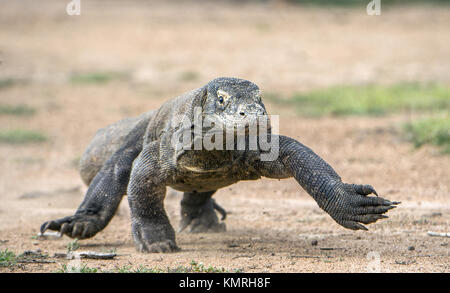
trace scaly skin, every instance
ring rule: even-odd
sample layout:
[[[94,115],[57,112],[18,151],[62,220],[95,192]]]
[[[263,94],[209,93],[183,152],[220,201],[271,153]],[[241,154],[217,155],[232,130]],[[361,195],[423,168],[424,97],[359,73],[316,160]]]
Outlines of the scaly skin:
[[[89,187],[84,200],[73,216],[46,222],[41,227],[41,232],[51,229],[74,238],[85,239],[93,236],[104,228],[112,218],[124,194],[127,194],[131,212],[132,234],[138,250],[144,252],[169,252],[178,250],[174,231],[165,212],[163,203],[167,186],[184,192],[181,207],[180,231],[191,225],[190,232],[219,232],[225,230],[225,224],[219,222],[215,209],[225,218],[227,212],[211,199],[216,190],[243,180],[255,180],[264,177],[279,179],[293,177],[337,223],[348,229],[367,230],[362,224],[368,224],[387,217],[383,214],[400,204],[378,197],[368,197],[372,193],[377,195],[372,186],[343,183],[338,174],[322,159],[310,149],[294,139],[280,135],[276,137],[279,142],[279,155],[272,161],[261,160],[263,150],[250,150],[247,143],[245,150],[208,150],[204,147],[199,150],[181,150],[174,147],[172,139],[184,126],[179,122],[185,119],[192,122],[197,118],[212,115],[226,130],[234,123],[251,123],[267,114],[257,86],[249,81],[233,78],[218,78],[199,88],[167,102],[157,110],[148,112],[138,117],[120,121],[98,132],[93,141],[83,156],[80,169],[83,180]],[[200,114],[193,111],[196,107],[202,110]]]

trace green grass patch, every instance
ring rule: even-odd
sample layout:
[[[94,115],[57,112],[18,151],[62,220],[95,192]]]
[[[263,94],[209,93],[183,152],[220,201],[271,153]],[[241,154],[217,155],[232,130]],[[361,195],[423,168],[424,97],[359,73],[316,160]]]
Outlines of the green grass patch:
[[[29,106],[25,105],[0,105],[0,115],[5,115],[24,116],[31,116],[35,114],[36,110],[33,108]]]
[[[11,144],[20,144],[35,143],[39,143],[47,141],[48,139],[46,135],[40,132],[29,130],[18,129],[15,129],[11,130],[6,130],[0,131],[0,143]]]
[[[74,239],[74,240],[68,243],[66,247],[67,247],[67,251],[70,252],[76,251],[80,246],[79,247],[79,242],[77,238]]]
[[[17,258],[14,252],[10,251],[7,249],[5,250],[0,251],[0,267],[7,267],[14,266],[17,262]]]
[[[416,147],[420,147],[426,144],[434,145],[440,148],[445,153],[450,154],[450,115],[446,115],[441,117],[433,117],[421,119],[407,124],[405,126],[405,131],[409,140],[413,142]]]
[[[225,273],[223,272],[230,273],[232,272],[237,273],[241,272],[241,270],[237,269],[230,271],[220,267],[208,266],[204,265],[203,263],[192,260],[187,266],[180,266],[173,268],[167,267],[166,269],[160,268],[149,268],[141,265],[137,268],[133,268],[130,266],[125,266],[121,267],[111,270],[100,270],[96,268],[91,268],[86,265],[77,267],[71,267],[65,264],[61,265],[61,268],[55,272],[62,273],[69,273],[73,272],[84,273]]]
[[[133,269],[133,268],[129,266],[125,266],[118,269],[118,273],[218,273],[231,272],[221,267],[207,266],[202,263],[192,260],[188,266],[178,266],[174,268],[167,267],[166,269],[158,268],[149,268],[142,266],[138,267],[137,269]],[[238,272],[241,270],[235,270],[232,272]]]
[[[179,266],[175,268],[172,269],[168,268],[168,272],[171,273],[221,273],[228,272],[225,268],[221,268],[212,266],[205,266],[203,263],[192,260],[189,265],[190,266]]]
[[[267,95],[268,100],[295,108],[299,114],[307,116],[315,116],[332,115],[336,116],[357,115],[373,115],[371,116],[384,115],[396,112],[427,112],[439,111],[443,109],[450,109],[450,86],[434,84],[402,83],[388,86],[378,85],[350,86],[336,86],[323,89],[314,90],[309,92],[295,94],[289,99],[277,99],[276,95]]]
[[[130,266],[125,266],[118,269],[117,268],[117,273],[164,273],[164,270],[157,268],[149,268],[142,266],[140,266],[136,269],[134,269]]]
[[[29,81],[25,79],[11,78],[2,78],[4,79],[0,79],[0,90],[12,87],[18,85],[22,85],[27,83]]]
[[[58,273],[95,273],[100,272],[98,268],[93,268],[89,267],[86,265],[77,267],[73,266],[67,266],[66,264],[62,264],[60,269],[55,272]]]
[[[129,79],[129,74],[122,72],[118,72],[98,71],[100,72],[77,73],[73,73],[70,77],[70,82],[74,84],[105,84],[112,81],[123,81]]]

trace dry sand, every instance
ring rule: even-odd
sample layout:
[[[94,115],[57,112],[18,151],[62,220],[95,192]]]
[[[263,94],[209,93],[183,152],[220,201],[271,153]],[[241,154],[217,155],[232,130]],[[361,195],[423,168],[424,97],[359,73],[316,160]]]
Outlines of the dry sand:
[[[23,78],[29,83],[0,90],[0,103],[5,104],[26,104],[36,108],[38,113],[30,117],[0,116],[1,129],[21,128],[40,130],[50,137],[49,142],[33,145],[0,145],[0,250],[8,249],[17,253],[39,249],[51,256],[57,252],[65,252],[70,239],[40,240],[33,238],[44,221],[72,214],[82,199],[86,190],[77,172],[76,162],[97,129],[124,117],[136,115],[159,106],[163,101],[201,85],[218,76],[236,76],[254,81],[266,92],[288,95],[294,92],[335,84],[376,82],[421,81],[450,82],[450,9],[432,6],[384,9],[380,17],[367,17],[364,8],[347,10],[336,8],[325,9],[254,4],[235,6],[224,4],[177,2],[173,4],[133,1],[121,2],[83,1],[82,16],[69,17],[65,13],[65,1],[7,1],[0,11],[0,78]],[[294,137],[309,146],[333,166],[346,182],[372,184],[384,198],[404,202],[389,214],[389,219],[370,225],[367,232],[346,230],[335,223],[293,179],[242,182],[219,191],[214,198],[230,212],[226,222],[228,232],[215,234],[176,234],[181,252],[168,254],[144,254],[136,252],[131,238],[129,213],[126,198],[108,227],[92,239],[80,241],[80,250],[105,251],[113,249],[120,255],[114,260],[82,261],[83,265],[109,270],[125,266],[169,267],[186,266],[193,260],[209,265],[247,272],[365,272],[374,268],[384,272],[450,272],[449,239],[427,236],[427,231],[449,232],[450,214],[450,158],[429,147],[417,150],[398,136],[397,127],[415,115],[398,115],[374,118],[363,117],[310,119],[297,117],[288,109],[266,102],[269,113],[281,115],[281,133]],[[102,84],[79,85],[67,82],[71,73],[113,71],[127,73],[130,79]],[[28,264],[12,268],[0,268],[0,272],[54,272],[68,261],[57,259],[55,264]],[[166,198],[166,207],[174,228],[178,227],[180,193],[170,191]]]

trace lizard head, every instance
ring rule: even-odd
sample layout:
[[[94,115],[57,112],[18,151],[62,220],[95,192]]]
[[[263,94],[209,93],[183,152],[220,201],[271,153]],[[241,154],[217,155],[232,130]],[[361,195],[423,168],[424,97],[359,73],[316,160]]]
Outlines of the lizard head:
[[[206,86],[206,94],[204,98],[202,109],[203,118],[207,116],[213,119],[214,123],[221,123],[223,128],[233,127],[237,125],[245,125],[246,129],[249,124],[258,122],[261,117],[269,118],[260,95],[260,90],[258,86],[251,82],[243,79],[222,77],[210,81]]]

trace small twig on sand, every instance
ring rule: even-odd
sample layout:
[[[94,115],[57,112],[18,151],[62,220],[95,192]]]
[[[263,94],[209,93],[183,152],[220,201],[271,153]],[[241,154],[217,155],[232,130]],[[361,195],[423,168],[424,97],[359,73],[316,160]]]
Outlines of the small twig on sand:
[[[289,257],[294,258],[320,258],[320,256],[315,256],[299,255],[292,255]]]
[[[67,253],[55,253],[53,257],[56,258],[67,258]]]
[[[89,251],[91,252],[87,252],[71,253],[65,254],[61,253],[55,254],[55,258],[56,257],[60,258],[65,257],[68,259],[73,259],[77,257],[84,259],[112,259],[118,255],[115,253],[105,253],[95,252]]]
[[[61,233],[59,232],[47,231],[43,233],[40,233],[36,236],[39,238],[45,239],[50,238],[58,238],[58,239],[62,237]]]
[[[290,258],[313,258],[317,259],[324,258],[333,258],[333,256],[317,256],[301,255],[290,255]]]
[[[81,258],[92,259],[112,259],[118,255],[115,253],[107,253],[89,252],[80,252],[79,254]]]
[[[342,250],[345,248],[340,248],[326,247],[320,247],[320,250],[328,250],[326,251],[331,250]]]
[[[426,233],[430,236],[439,237],[450,237],[450,233],[443,233],[429,231]]]
[[[240,257],[244,258],[246,257],[247,258],[254,258],[252,257],[256,256],[256,254],[251,254],[253,255],[238,255],[233,257],[232,259],[233,259],[242,258]]]

